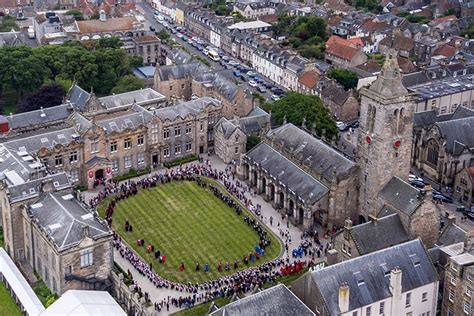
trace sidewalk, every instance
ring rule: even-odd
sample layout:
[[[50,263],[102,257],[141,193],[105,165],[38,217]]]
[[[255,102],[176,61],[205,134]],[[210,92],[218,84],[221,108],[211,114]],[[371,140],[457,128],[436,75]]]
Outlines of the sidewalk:
[[[297,248],[302,240],[301,235],[303,231],[286,220],[282,220],[281,214],[272,207],[270,203],[266,202],[262,197],[257,195],[251,197],[253,205],[261,204],[261,215],[260,220],[264,223],[266,227],[274,233],[280,241],[282,245],[282,258],[286,259],[288,256],[291,263],[297,260],[310,260],[309,255],[296,259],[292,258],[291,252],[295,248]],[[143,291],[149,293],[152,303],[160,302],[171,297],[189,296],[189,293],[166,289],[159,289],[145,277],[139,274],[131,264],[120,256],[114,249],[114,261],[125,271],[130,270],[134,278]],[[213,169],[224,171],[227,165],[214,155],[203,159],[208,159]],[[285,249],[285,243],[280,234],[279,228],[289,232],[288,245],[288,254]],[[166,307],[159,313],[155,311],[154,315],[166,315],[180,310],[170,304],[170,311],[166,312]],[[99,191],[95,190],[85,192],[84,197],[86,201],[94,197]],[[328,240],[323,238],[324,234],[322,227],[318,227],[319,238],[323,245],[327,244]],[[324,252],[320,258],[316,258],[316,260],[324,260]],[[273,217],[273,225],[270,225],[270,217]],[[160,173],[166,170],[153,171]],[[249,194],[247,191],[246,195],[248,198]],[[197,161],[191,163],[197,164]],[[277,226],[280,222],[280,227]]]

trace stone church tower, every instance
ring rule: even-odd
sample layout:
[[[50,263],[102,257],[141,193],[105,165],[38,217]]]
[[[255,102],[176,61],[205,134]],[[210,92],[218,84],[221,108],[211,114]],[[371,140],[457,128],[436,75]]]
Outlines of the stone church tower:
[[[368,215],[377,213],[377,197],[379,192],[394,175],[406,180],[409,174],[412,143],[412,134],[414,110],[415,106],[414,96],[407,91],[402,84],[400,70],[396,58],[396,54],[388,55],[379,75],[369,88],[362,88],[361,93],[360,123],[357,153],[357,157],[360,168],[360,186],[359,199],[360,213],[367,221]]]

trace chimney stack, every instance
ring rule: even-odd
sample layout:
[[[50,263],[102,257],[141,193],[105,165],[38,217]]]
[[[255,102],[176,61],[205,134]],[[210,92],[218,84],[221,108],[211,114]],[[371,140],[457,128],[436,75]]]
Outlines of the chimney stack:
[[[405,303],[403,302],[402,301],[402,272],[398,266],[391,270],[390,277],[390,289],[392,293],[393,298],[392,311],[392,315],[400,315],[401,311],[397,310]]]
[[[375,225],[377,225],[378,221],[378,219],[375,215],[371,214],[369,215],[368,216],[369,221],[370,221]]]
[[[350,289],[347,283],[342,283],[339,289],[339,293],[338,304],[340,309],[340,313],[342,314],[348,312],[349,310],[349,301]]]
[[[83,237],[90,237],[90,234],[89,225],[83,225],[82,228]]]

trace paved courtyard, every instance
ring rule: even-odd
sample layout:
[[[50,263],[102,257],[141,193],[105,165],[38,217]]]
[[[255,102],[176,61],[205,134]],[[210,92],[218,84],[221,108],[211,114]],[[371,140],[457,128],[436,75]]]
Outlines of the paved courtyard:
[[[283,246],[283,250],[282,257],[286,259],[288,257],[290,262],[297,261],[291,257],[291,251],[299,245],[301,241],[302,229],[291,224],[285,219],[282,220],[282,215],[260,196],[251,196],[253,205],[261,204],[261,217],[262,221],[280,240]],[[138,284],[144,292],[148,292],[153,303],[167,300],[172,297],[188,296],[190,293],[166,289],[159,289],[155,286],[145,277],[139,274],[129,262],[120,256],[118,252],[114,250],[114,261],[125,271],[130,270]],[[212,167],[218,170],[224,171],[227,165],[220,160],[217,156],[204,157],[208,159]],[[169,312],[164,308],[160,313],[156,312],[155,315],[166,315],[178,311],[178,309],[170,304],[170,308]],[[324,234],[321,227],[318,227],[318,231],[322,244],[326,245],[328,240],[324,238]],[[93,191],[89,191],[84,194],[86,202],[98,193]],[[280,229],[287,231],[289,238],[282,239],[280,234]],[[285,242],[288,242],[288,252],[285,251]],[[270,225],[270,218],[273,217],[273,225]],[[165,172],[165,169],[156,171],[157,173]],[[308,260],[310,256],[306,256],[301,259]],[[324,253],[320,259],[316,257],[316,261],[324,258]],[[249,197],[249,192],[246,197]]]

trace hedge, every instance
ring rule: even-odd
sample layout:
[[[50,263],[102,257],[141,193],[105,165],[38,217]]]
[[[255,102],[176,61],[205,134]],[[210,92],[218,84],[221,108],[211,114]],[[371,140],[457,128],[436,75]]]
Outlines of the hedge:
[[[114,180],[119,182],[123,181],[140,176],[146,174],[150,173],[151,169],[148,167],[140,170],[131,169],[126,173],[122,175],[115,177]]]
[[[198,159],[197,155],[193,155],[195,154],[180,158],[179,158],[175,160],[167,162],[166,162],[162,165],[167,168],[169,168],[193,161],[198,160]]]

